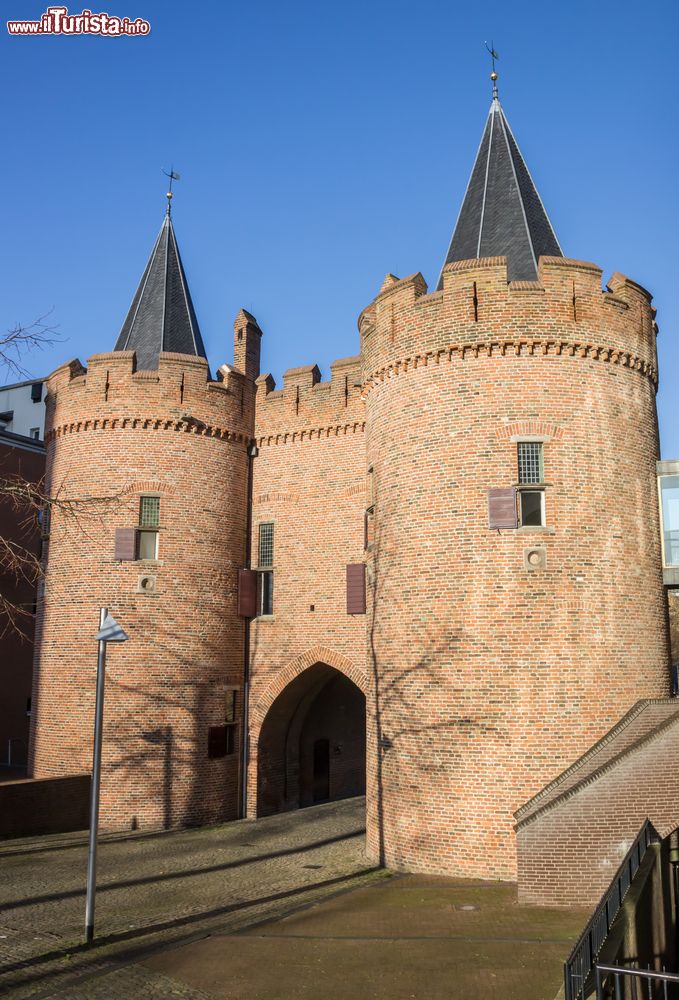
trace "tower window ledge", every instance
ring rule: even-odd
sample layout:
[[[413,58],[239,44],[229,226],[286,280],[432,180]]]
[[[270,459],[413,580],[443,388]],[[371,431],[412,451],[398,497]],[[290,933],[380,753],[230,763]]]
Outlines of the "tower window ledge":
[[[259,622],[270,622],[276,620],[276,615],[259,615],[252,621]]]
[[[521,534],[529,534],[556,535],[556,528],[549,526],[535,526],[527,525],[525,526],[520,526],[515,529],[516,533]]]

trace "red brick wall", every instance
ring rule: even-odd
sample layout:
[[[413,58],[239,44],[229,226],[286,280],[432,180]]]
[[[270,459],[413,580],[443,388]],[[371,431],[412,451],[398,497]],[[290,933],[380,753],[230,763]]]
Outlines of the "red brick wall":
[[[346,565],[364,560],[365,459],[364,409],[360,394],[360,366],[357,358],[334,363],[331,382],[321,383],[315,366],[286,372],[283,389],[273,392],[271,376],[262,376],[258,381],[256,434],[260,452],[254,463],[253,515],[253,566],[257,559],[258,524],[262,522],[274,522],[274,617],[254,620],[251,635],[252,649],[249,808],[252,815],[257,807],[257,760],[260,728],[275,696],[291,681],[317,662],[324,662],[346,674],[363,690],[364,686],[366,615],[348,616],[346,609]]]
[[[66,777],[20,780],[0,783],[0,837],[11,837],[74,831],[88,829],[89,823],[90,774],[77,774]]]
[[[207,757],[208,727],[225,722],[225,688],[243,685],[243,622],[236,614],[236,570],[243,565],[246,510],[246,449],[252,430],[254,382],[232,373],[223,384],[207,382],[207,364],[199,358],[162,354],[158,372],[133,372],[133,354],[121,352],[91,357],[86,374],[77,375],[78,368],[64,366],[50,377],[48,393],[48,475],[51,488],[64,497],[119,497],[100,513],[84,511],[80,525],[57,513],[53,518],[44,600],[39,616],[40,648],[35,667],[32,760],[34,774],[39,777],[90,770],[99,608],[106,605],[131,637],[128,643],[108,647],[102,788],[102,822],[108,828],[153,827],[212,821],[237,816],[239,754],[213,760]],[[114,529],[138,524],[139,495],[148,492],[161,494],[159,558],[156,564],[114,560]],[[157,577],[154,593],[138,593],[138,577],[145,572]]]
[[[12,739],[12,764],[26,764],[28,749],[29,721],[27,707],[31,692],[34,624],[31,614],[36,595],[37,584],[8,572],[0,575],[0,587],[3,595],[12,605],[21,607],[29,613],[29,617],[17,616],[14,626],[4,619],[0,621],[0,762],[6,763],[8,759],[8,741]],[[16,508],[6,500],[0,501],[0,537],[12,540],[29,553],[39,555],[40,543],[35,516],[26,508]],[[16,478],[33,483],[40,482],[45,470],[45,455],[0,441],[0,479],[9,480]]]
[[[511,879],[517,875],[512,811],[582,753],[639,698],[668,694],[668,667],[656,493],[655,333],[647,293],[619,275],[610,280],[613,291],[602,294],[599,268],[561,259],[541,260],[540,283],[507,283],[504,261],[492,259],[453,265],[446,270],[444,291],[428,295],[421,276],[386,285],[361,318],[366,404],[367,460],[374,468],[376,504],[368,572],[373,584],[371,681],[368,692],[368,831],[370,852],[394,868]],[[487,490],[517,482],[516,435],[544,436],[547,529],[488,530]],[[546,570],[524,569],[524,550],[537,544],[546,551]],[[371,772],[371,749],[380,741],[384,749]],[[479,319],[474,318],[474,281]]]
[[[679,826],[679,773],[674,765],[679,758],[679,719],[657,729],[657,734],[626,754],[564,799],[519,826],[517,837],[520,902],[562,905],[596,903],[610,882],[646,818],[650,819],[661,837],[666,837]]]

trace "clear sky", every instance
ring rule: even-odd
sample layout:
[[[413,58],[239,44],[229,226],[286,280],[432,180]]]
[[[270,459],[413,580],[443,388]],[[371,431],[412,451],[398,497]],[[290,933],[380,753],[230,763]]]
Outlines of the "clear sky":
[[[264,330],[263,367],[279,380],[285,368],[317,362],[326,378],[331,360],[358,352],[357,316],[378,290],[385,272],[406,275],[419,270],[435,285],[491,100],[484,40],[493,38],[499,51],[500,97],[566,255],[596,261],[607,276],[620,270],[653,291],[658,312],[661,383],[659,406],[663,458],[679,457],[679,254],[677,87],[679,7],[673,0],[570,0],[568,4],[381,0],[174,3],[167,0],[90,0],[90,10],[149,19],[152,34],[139,38],[55,37],[9,38],[3,22],[0,58],[3,98],[1,325],[30,321],[49,310],[64,340],[27,361],[32,375],[44,375],[63,361],[112,348],[163,217],[165,182],[160,168],[180,171],[172,216],[211,364],[232,360],[232,322],[241,305],[255,314]],[[2,18],[38,18],[47,5],[26,0],[4,0]]]

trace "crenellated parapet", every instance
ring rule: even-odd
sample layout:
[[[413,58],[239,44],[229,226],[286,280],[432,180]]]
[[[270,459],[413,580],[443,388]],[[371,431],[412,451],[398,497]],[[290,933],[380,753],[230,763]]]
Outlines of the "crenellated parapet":
[[[56,370],[48,379],[46,439],[48,444],[56,436],[77,431],[122,427],[172,430],[239,441],[250,440],[254,411],[254,384],[245,374],[223,365],[216,380],[211,380],[208,364],[204,358],[161,352],[157,371],[136,371],[135,352],[117,351],[91,356],[87,369],[77,361],[68,362]]]
[[[330,381],[321,381],[319,368],[315,365],[293,368],[284,372],[282,389],[276,389],[275,382],[270,374],[261,375],[257,380],[256,415],[255,436],[260,443],[282,443],[286,441],[318,438],[332,434],[352,432],[364,428],[364,405],[361,395],[361,357],[349,357],[332,362]]]
[[[427,295],[427,285],[420,273],[399,280],[389,274],[378,295],[359,317],[364,382],[368,389],[373,382],[432,362],[486,356],[548,354],[584,357],[635,369],[657,383],[656,327],[650,294],[638,284],[616,272],[602,292],[601,269],[592,263],[555,257],[540,257],[537,281],[508,281],[505,257],[453,262],[443,270],[443,289]]]

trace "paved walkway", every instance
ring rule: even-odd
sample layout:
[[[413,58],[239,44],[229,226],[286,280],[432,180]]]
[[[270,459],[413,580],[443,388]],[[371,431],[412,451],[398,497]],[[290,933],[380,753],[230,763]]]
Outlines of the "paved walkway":
[[[390,875],[367,864],[364,853],[364,801],[358,798],[252,822],[155,835],[108,836],[100,846],[95,948],[82,945],[86,843],[82,834],[0,842],[0,995],[17,998],[75,1000],[345,1000],[553,1000],[559,986],[563,960],[588,917],[587,911],[518,907],[514,884]]]
[[[204,1000],[202,990],[170,981],[162,974],[133,964],[157,947],[197,939],[216,932],[231,932],[324,898],[372,877],[384,877],[366,862],[364,852],[364,801],[356,799],[260,820],[157,835],[109,836],[100,844],[95,948],[83,947],[86,840],[83,835],[65,835],[0,842],[0,994],[20,998],[133,998],[137,1000],[176,997]]]
[[[218,934],[146,959],[143,968],[164,973],[187,987],[199,989],[215,1000],[355,1000],[554,1000],[562,980],[564,959],[589,916],[586,910],[559,910],[518,906],[514,884],[413,876],[384,878],[284,918],[231,935]]]

